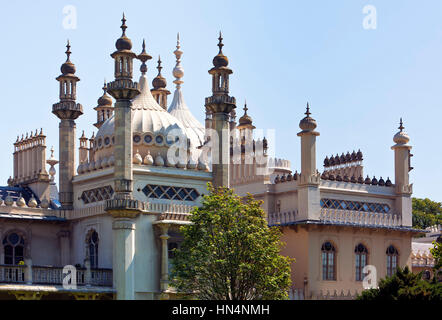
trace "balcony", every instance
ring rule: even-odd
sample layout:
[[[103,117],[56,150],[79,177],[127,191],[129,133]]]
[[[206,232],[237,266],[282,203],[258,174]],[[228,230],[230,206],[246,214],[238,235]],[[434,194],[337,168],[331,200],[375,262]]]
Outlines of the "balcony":
[[[0,265],[0,283],[7,284],[47,285],[52,285],[61,286],[63,283],[63,267],[53,267],[24,265],[22,266]],[[113,286],[112,269],[95,269],[77,268],[76,272],[77,286],[109,287]]]

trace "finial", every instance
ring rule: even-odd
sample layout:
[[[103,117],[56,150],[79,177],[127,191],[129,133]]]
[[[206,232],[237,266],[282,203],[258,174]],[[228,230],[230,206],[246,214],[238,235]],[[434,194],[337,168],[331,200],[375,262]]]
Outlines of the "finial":
[[[219,53],[222,53],[222,48],[224,45],[222,42],[223,39],[221,31],[219,32],[219,36],[218,40],[219,40],[218,46],[220,50],[219,49]]]
[[[67,41],[66,49],[67,48],[66,52],[65,52],[67,56],[67,58],[66,62],[70,61],[70,56],[72,52],[70,51],[70,47],[71,49],[69,38]]]
[[[310,112],[309,104],[307,101],[307,105],[305,114],[308,118],[309,117],[311,113]]]
[[[54,158],[54,147],[52,146],[50,151],[51,153],[51,158]]]
[[[107,91],[107,86],[106,79],[104,79],[104,81],[103,88],[102,88],[105,94]]]
[[[243,114],[246,115],[247,115],[247,109],[248,111],[246,99],[245,101],[244,108],[243,109],[245,113]]]
[[[157,65],[158,72],[158,76],[161,76],[161,72],[162,68],[161,64],[162,62],[159,54],[158,63],[158,67]]]
[[[400,126],[397,128],[401,130],[399,131],[402,132],[404,128],[403,126],[403,122],[401,117],[400,120]]]
[[[177,46],[176,46],[178,50],[180,48],[180,44],[179,31],[177,34]]]
[[[146,48],[145,39],[143,39],[142,47],[142,51],[137,57],[142,63],[142,65],[140,67],[140,71],[141,71],[143,75],[147,72],[147,67],[145,62],[148,60],[152,59],[152,58],[148,53],[147,55]]]
[[[121,28],[122,30],[122,36],[125,36],[125,32],[127,28],[126,23],[125,15],[123,11],[123,16],[121,20],[122,22]]]

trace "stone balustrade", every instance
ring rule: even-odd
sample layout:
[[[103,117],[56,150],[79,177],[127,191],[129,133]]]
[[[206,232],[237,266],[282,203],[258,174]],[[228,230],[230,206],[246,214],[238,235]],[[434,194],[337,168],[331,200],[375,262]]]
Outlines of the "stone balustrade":
[[[346,225],[367,226],[388,227],[393,228],[402,226],[402,221],[399,215],[388,213],[378,213],[349,210],[342,210],[323,208],[321,210],[319,219],[321,223],[328,224],[341,224]],[[286,212],[272,213],[268,215],[268,225],[282,225],[296,222],[298,212],[295,210]]]
[[[0,283],[17,284],[35,284],[58,285],[62,285],[64,276],[62,267],[56,267],[36,266],[30,265],[16,266],[0,265]],[[102,287],[100,286],[108,287],[113,287],[112,270],[110,269],[95,269],[77,268],[77,286],[88,286],[86,285]]]

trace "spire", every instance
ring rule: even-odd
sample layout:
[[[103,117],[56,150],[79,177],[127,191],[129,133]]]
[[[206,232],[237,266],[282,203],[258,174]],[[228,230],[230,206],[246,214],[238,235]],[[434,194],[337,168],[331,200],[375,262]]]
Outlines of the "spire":
[[[71,48],[69,38],[67,41],[66,49],[67,48],[66,52],[65,52],[67,56],[66,62],[70,61],[70,57],[71,53],[70,48]]]
[[[402,132],[404,128],[403,126],[403,122],[401,117],[400,120],[400,126],[397,128],[401,130],[399,131]]]
[[[307,103],[305,115],[308,117],[309,117],[311,113],[310,114],[310,109],[308,101]]]
[[[121,20],[122,22],[121,28],[122,30],[122,36],[126,36],[125,34],[126,28],[127,30],[125,15],[123,11],[123,16]]]
[[[240,129],[244,127],[250,128],[254,129],[255,127],[253,125],[252,119],[247,113],[248,109],[247,104],[247,102],[245,101],[243,109],[244,110],[244,114],[239,120],[239,124],[238,128]]]
[[[161,64],[162,62],[160,56],[159,54],[158,59],[157,64],[158,62],[157,68],[158,72],[158,76],[161,76],[161,72],[162,68]]]
[[[299,126],[303,131],[304,132],[313,132],[316,127],[317,127],[316,120],[309,116],[311,115],[309,104],[307,101],[306,111],[304,114],[307,116],[305,117],[300,121]]]
[[[146,61],[152,59],[152,58],[146,51],[145,39],[143,39],[142,47],[142,51],[137,57],[142,63],[140,69],[140,70],[142,73],[142,75],[145,75],[147,71],[147,68]]]
[[[161,63],[162,62],[160,57],[159,55],[157,68],[158,70],[158,75],[154,78],[152,82],[153,88],[151,91],[158,91],[159,89],[161,90],[166,88],[167,84],[167,83],[166,79],[162,76],[161,72],[162,68]]]
[[[173,81],[176,85],[176,88],[179,89],[181,85],[184,81],[180,79],[184,76],[184,70],[181,65],[181,57],[183,53],[180,49],[181,48],[180,44],[179,33],[177,33],[177,41],[176,50],[173,52],[176,57],[176,64],[173,70],[173,75],[176,79]]]
[[[221,31],[219,31],[219,39],[218,37],[219,42],[218,44],[219,50],[219,54],[222,54],[222,47],[225,45],[222,43],[222,39],[223,40]]]

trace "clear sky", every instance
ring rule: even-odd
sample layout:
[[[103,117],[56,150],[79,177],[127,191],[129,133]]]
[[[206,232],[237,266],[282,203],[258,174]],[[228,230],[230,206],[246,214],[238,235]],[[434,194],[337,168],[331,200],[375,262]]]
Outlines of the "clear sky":
[[[58,84],[55,79],[60,73],[60,66],[65,60],[66,38],[71,40],[72,60],[76,65],[80,81],[77,88],[77,100],[84,106],[84,114],[77,122],[77,136],[84,130],[89,137],[94,129],[96,100],[101,95],[103,79],[113,80],[113,63],[109,55],[115,48],[115,40],[119,37],[122,11],[126,13],[128,29],[127,34],[133,41],[135,52],[140,53],[142,38],[146,39],[148,53],[156,59],[159,53],[163,61],[163,75],[167,77],[169,90],[173,91],[172,69],[175,63],[176,32],[180,32],[185,72],[183,90],[187,104],[198,119],[204,122],[204,97],[210,96],[211,80],[207,71],[217,50],[218,31],[223,30],[224,51],[234,72],[230,81],[231,94],[237,98],[239,116],[245,98],[256,127],[276,130],[276,155],[291,161],[293,169],[300,170],[299,120],[303,117],[306,101],[310,102],[312,115],[318,122],[317,165],[321,171],[324,156],[359,149],[364,153],[364,173],[394,180],[392,137],[397,131],[399,118],[403,116],[405,130],[410,136],[413,149],[411,180],[414,185],[414,196],[442,201],[441,103],[442,99],[442,0],[412,1],[396,0],[282,1],[234,0],[212,1],[203,0],[121,1],[58,1],[9,1],[1,3],[0,78],[1,112],[0,123],[1,132],[0,185],[4,185],[12,172],[13,143],[18,135],[43,127],[47,137],[48,152],[53,144],[58,155],[58,120],[51,112],[52,104],[58,101]],[[367,5],[375,5],[377,16],[376,29],[363,29],[363,8]],[[70,4],[76,8],[77,24],[75,30],[63,27],[63,8]],[[148,62],[150,81],[156,74],[156,61]],[[138,62],[135,68],[138,78]]]

